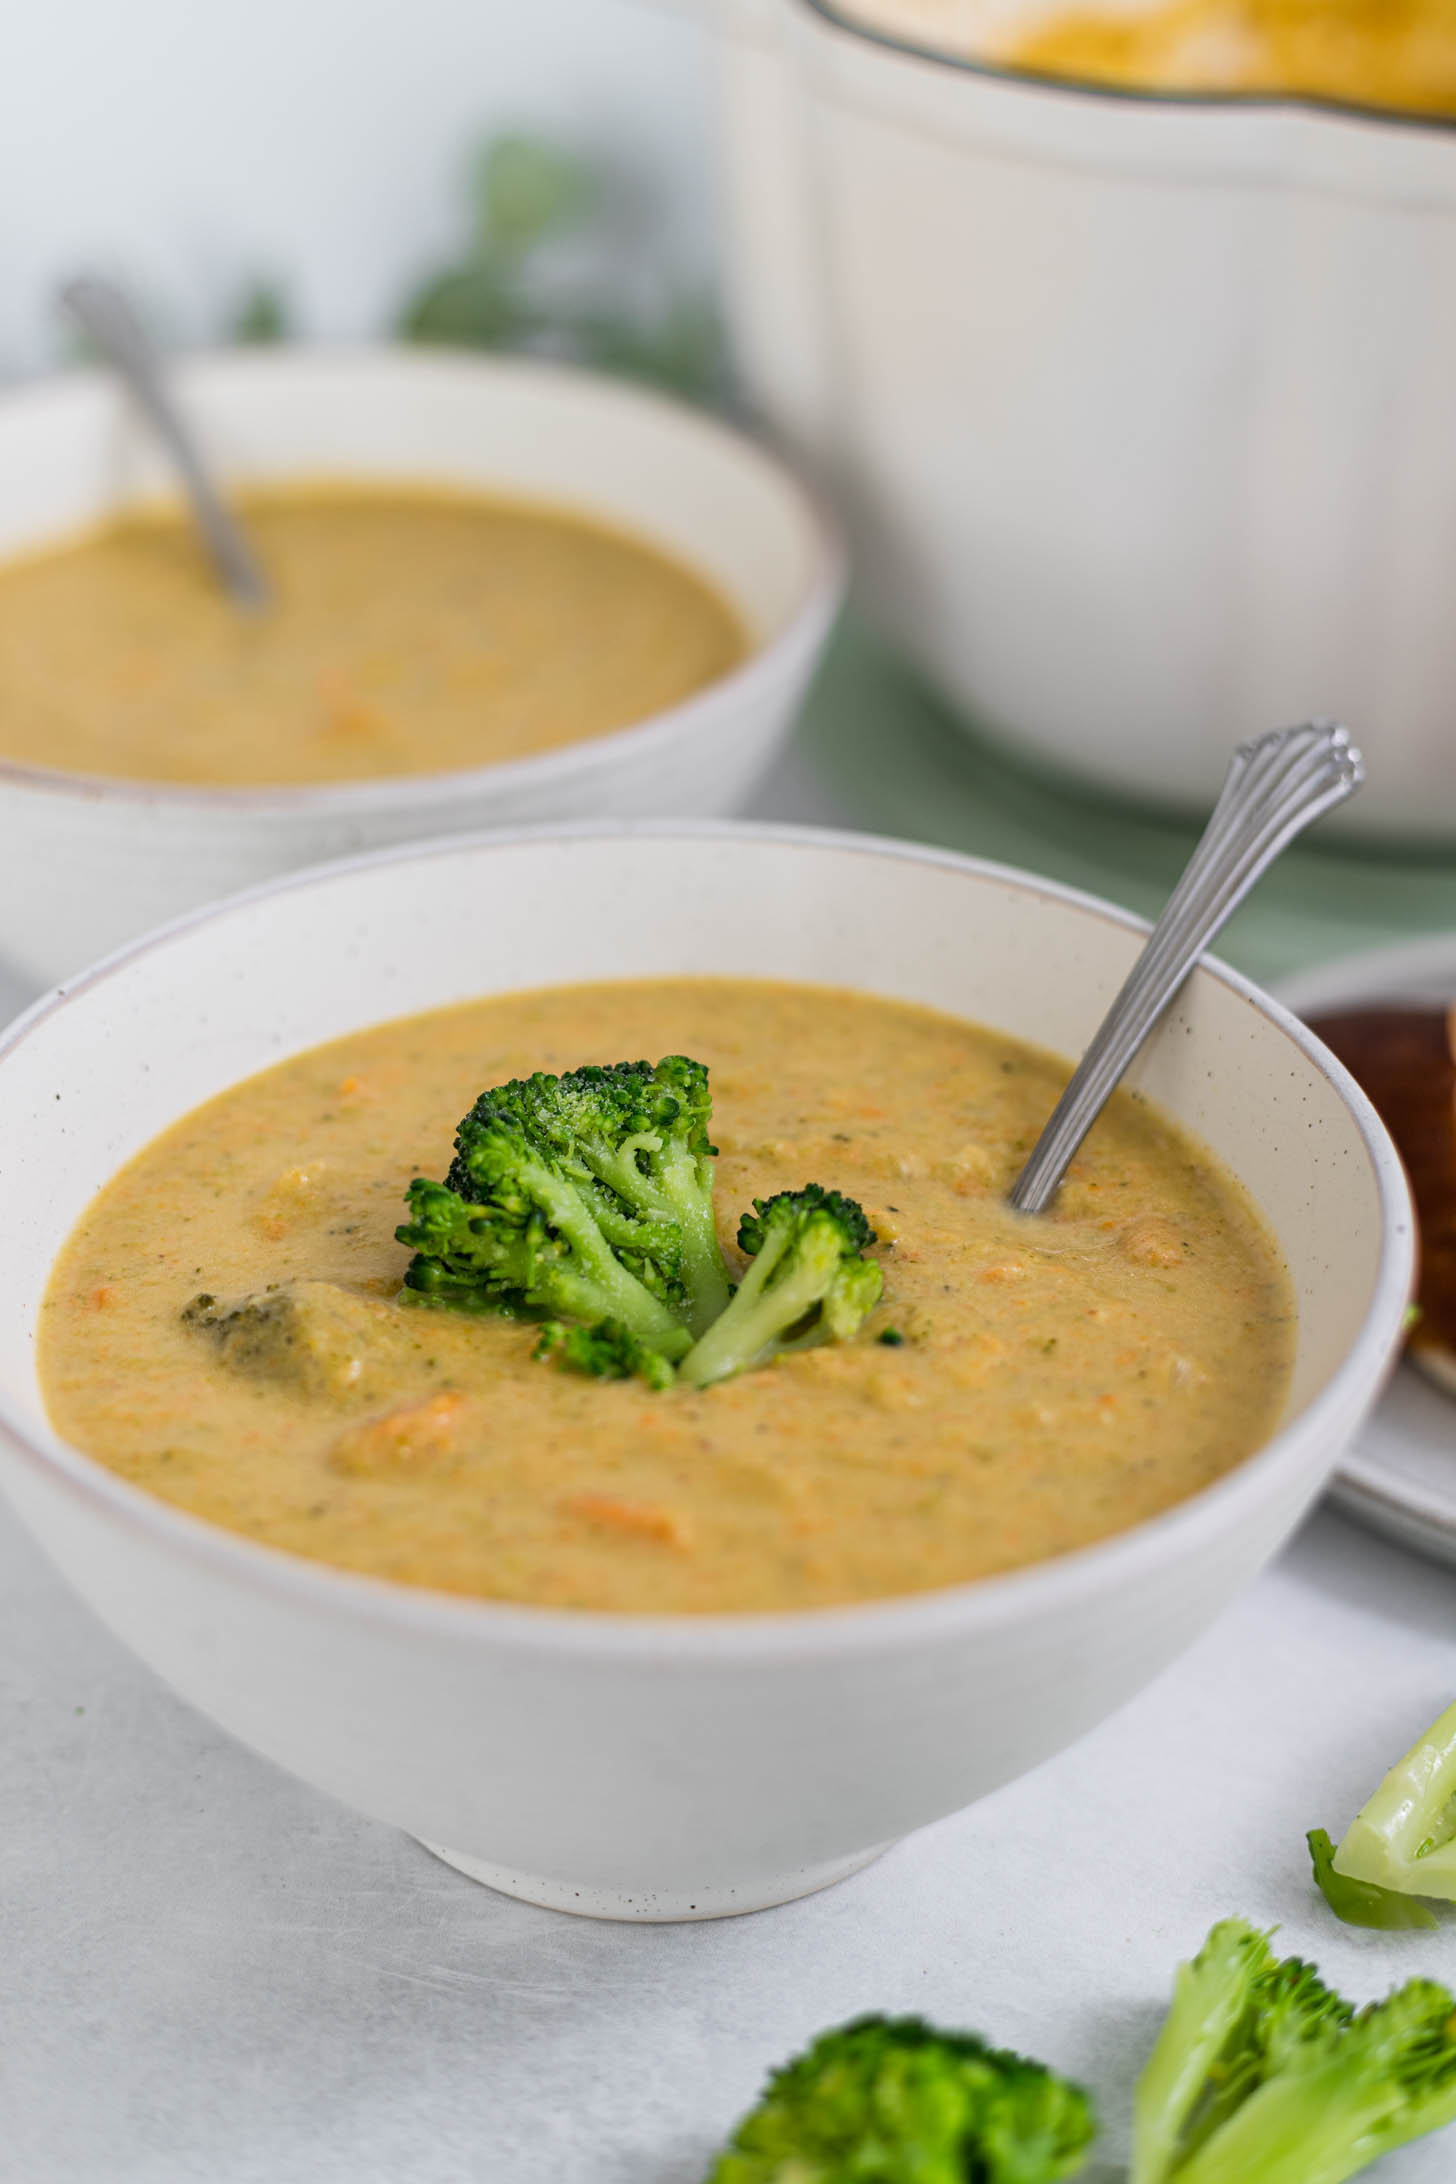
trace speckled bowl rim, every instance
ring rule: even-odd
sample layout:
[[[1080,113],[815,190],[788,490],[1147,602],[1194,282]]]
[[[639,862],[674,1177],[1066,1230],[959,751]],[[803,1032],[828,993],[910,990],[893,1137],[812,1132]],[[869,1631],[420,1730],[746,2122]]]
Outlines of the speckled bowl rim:
[[[629,725],[531,756],[468,768],[293,785],[177,783],[79,772],[0,757],[0,786],[125,807],[172,808],[222,815],[328,817],[409,812],[497,793],[512,798],[643,762],[687,731],[711,729],[717,713],[730,719],[754,707],[763,693],[780,687],[791,662],[822,644],[842,604],[849,575],[843,531],[824,498],[778,451],[716,414],[657,390],[554,360],[483,355],[391,342],[344,344],[301,342],[256,353],[228,348],[190,351],[178,361],[184,373],[222,363],[232,369],[309,367],[456,373],[462,379],[580,384],[645,413],[662,412],[768,472],[802,514],[810,550],[801,592],[780,629],[762,643],[753,642],[744,661],[686,698]],[[26,381],[0,392],[0,412],[61,387],[106,384],[101,372],[79,372]],[[361,483],[408,482],[359,472]],[[631,520],[621,519],[621,530],[636,537]],[[549,504],[569,514],[565,501]]]
[[[0,1390],[0,1426],[21,1458],[68,1492],[149,1535],[153,1545],[204,1563],[231,1579],[324,1611],[497,1650],[716,1665],[778,1657],[802,1659],[911,1650],[954,1634],[1016,1628],[1139,1579],[1203,1530],[1226,1536],[1273,1493],[1286,1466],[1304,1463],[1310,1439],[1339,1440],[1342,1422],[1367,1410],[1395,1357],[1414,1272],[1413,1215],[1401,1163],[1373,1107],[1338,1060],[1282,1005],[1217,958],[1205,957],[1194,975],[1212,977],[1274,1024],[1352,1113],[1376,1181],[1385,1221],[1372,1297],[1357,1339],[1321,1393],[1232,1472],[1173,1508],[1103,1542],[1028,1567],[942,1589],[846,1606],[708,1615],[639,1615],[491,1601],[413,1588],[291,1555],[186,1514],[119,1477],[50,1433],[38,1433]],[[608,822],[487,830],[330,861],[251,888],[158,927],[41,998],[0,1035],[0,1063],[57,1014],[173,939],[245,911],[254,902],[307,891],[371,869],[540,843],[657,838],[778,843],[930,866],[1000,882],[1134,934],[1148,931],[1147,921],[1085,892],[991,860],[844,830],[743,822],[670,820],[629,826]]]

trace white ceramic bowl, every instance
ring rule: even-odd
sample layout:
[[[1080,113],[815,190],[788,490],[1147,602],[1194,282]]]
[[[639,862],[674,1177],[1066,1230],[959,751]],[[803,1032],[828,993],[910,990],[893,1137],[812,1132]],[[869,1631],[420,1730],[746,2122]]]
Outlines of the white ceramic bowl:
[[[1345,718],[1373,761],[1369,790],[1333,823],[1354,833],[1456,838],[1456,617],[1449,606],[1456,581],[1456,126],[1266,100],[1150,97],[1051,84],[892,44],[848,17],[895,18],[894,0],[698,0],[717,26],[729,316],[742,369],[759,409],[832,479],[849,523],[863,600],[968,719],[1032,757],[1136,798],[1192,807],[1210,804],[1235,739],[1312,714]],[[997,44],[1013,21],[1046,16],[1057,0],[905,0],[902,20]]]
[[[1286,1013],[1226,968],[1200,967],[1138,1066],[1137,1080],[1231,1164],[1261,1204],[1288,1257],[1301,1319],[1288,1415],[1270,1445],[1207,1492],[1110,1542],[1010,1576],[898,1601],[791,1615],[642,1618],[481,1603],[392,1586],[280,1554],[177,1513],[54,1439],[35,1379],[34,1331],[52,1257],[95,1190],[136,1150],[197,1103],[282,1056],[398,1013],[544,982],[696,971],[824,981],[938,1006],[1069,1052],[1083,1043],[1141,942],[1137,921],[1089,898],[1009,870],[903,845],[769,828],[710,828],[448,842],[296,877],[176,925],[40,1004],[0,1041],[0,1482],[93,1610],[174,1688],[248,1745],[361,1810],[414,1833],[479,1879],[560,1909],[639,1919],[708,1916],[773,1904],[848,1873],[892,1839],[976,1798],[1061,1749],[1155,1676],[1256,1573],[1316,1494],[1378,1391],[1397,1343],[1412,1273],[1411,1214],[1399,1165],[1372,1109],[1330,1056]]]
[[[839,602],[843,563],[834,529],[791,473],[762,449],[699,412],[607,378],[546,365],[383,347],[346,351],[285,348],[230,352],[178,364],[176,389],[225,479],[255,482],[327,477],[476,486],[595,516],[654,543],[715,583],[741,612],[754,646],[744,666],[643,724],[534,757],[457,772],[271,790],[181,787],[86,777],[0,761],[0,954],[46,984],[192,906],[319,859],[459,829],[554,819],[727,813],[740,807],[787,733]],[[109,378],[84,373],[0,396],[0,559],[75,533],[134,499],[167,491],[172,483],[148,433]]]

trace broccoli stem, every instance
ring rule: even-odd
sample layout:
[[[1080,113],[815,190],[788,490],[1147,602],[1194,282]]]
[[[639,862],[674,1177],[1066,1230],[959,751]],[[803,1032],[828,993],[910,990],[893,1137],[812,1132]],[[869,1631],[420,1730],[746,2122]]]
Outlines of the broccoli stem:
[[[1247,2010],[1255,1979],[1273,1961],[1264,1937],[1237,1921],[1226,1921],[1213,1929],[1198,1956],[1177,1966],[1170,2010],[1136,2088],[1130,2184],[1160,2184],[1171,2175],[1186,2122]]]
[[[678,1377],[699,1388],[748,1369],[769,1353],[781,1332],[813,1309],[824,1293],[824,1270],[815,1258],[801,1251],[799,1261],[765,1298],[772,1274],[792,1242],[787,1233],[770,1232],[748,1267],[743,1280],[726,1307],[682,1359]]]
[[[1420,1899],[1374,1883],[1352,1879],[1338,1872],[1334,1865],[1334,1846],[1326,1830],[1309,1830],[1306,1839],[1311,1856],[1315,1882],[1333,1913],[1346,1925],[1389,1931],[1435,1928],[1439,1922],[1433,1913]]]
[[[644,1342],[671,1358],[681,1354],[690,1339],[676,1315],[637,1281],[612,1250],[586,1203],[572,1186],[541,1165],[532,1174],[534,1195],[549,1221],[573,1248],[580,1265],[580,1274],[556,1265],[552,1269],[550,1293],[537,1300],[591,1325],[606,1318],[618,1320]]]
[[[701,1334],[723,1311],[732,1293],[714,1219],[711,1170],[686,1147],[656,1133],[642,1133],[614,1148],[599,1138],[582,1137],[578,1151],[593,1175],[646,1220],[675,1224],[680,1234],[683,1278],[688,1298],[688,1325],[693,1335]],[[639,1152],[653,1157],[647,1170],[637,1162]]]
[[[1340,1876],[1397,1892],[1456,1901],[1456,1707],[1454,1703],[1392,1768],[1346,1832],[1334,1853],[1334,1871]]]
[[[1315,2066],[1291,2069],[1268,2080],[1176,2171],[1177,2184],[1342,2184],[1391,2148],[1390,2131],[1407,2098],[1395,2076],[1375,2076],[1337,2050]]]
[[[1195,1960],[1179,1968],[1170,2012],[1136,2091],[1131,2184],[1341,2184],[1392,2149],[1456,2119],[1456,2000],[1445,1986],[1419,1977],[1359,2013],[1299,1958],[1276,1960],[1265,1935],[1235,1919],[1214,1928]]]
[[[689,1296],[689,1326],[694,1336],[701,1336],[721,1315],[730,1302],[731,1288],[718,1237],[711,1193],[711,1171],[706,1189],[701,1179],[699,1162],[686,1149],[669,1147],[662,1163],[664,1209],[679,1223],[682,1242],[684,1280]]]

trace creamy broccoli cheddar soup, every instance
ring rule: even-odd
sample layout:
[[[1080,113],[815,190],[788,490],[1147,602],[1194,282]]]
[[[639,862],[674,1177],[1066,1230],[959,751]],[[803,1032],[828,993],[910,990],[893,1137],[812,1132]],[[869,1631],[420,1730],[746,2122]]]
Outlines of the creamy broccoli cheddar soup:
[[[1295,1335],[1290,1285],[1276,1250],[1241,1188],[1167,1118],[1125,1091],[1113,1098],[1048,1217],[1015,1216],[1003,1196],[1066,1076],[1045,1053],[944,1015],[830,989],[749,981],[680,980],[533,991],[388,1024],[303,1055],[228,1091],[154,1142],[99,1195],[61,1254],[42,1313],[41,1372],[53,1423],[69,1441],[170,1503],[279,1548],[399,1582],[496,1599],[618,1611],[777,1610],[899,1595],[1004,1571],[1104,1538],[1187,1497],[1236,1465],[1273,1431],[1284,1400]],[[533,1359],[534,1330],[521,1321],[401,1303],[407,1251],[393,1239],[410,1177],[445,1175],[455,1123],[482,1088],[540,1070],[678,1052],[711,1065],[718,1227],[735,1277],[737,1221],[754,1198],[816,1181],[859,1199],[876,1231],[884,1294],[852,1340],[801,1351],[703,1390],[588,1379]],[[246,1339],[218,1341],[216,1313],[234,1299],[271,1299]]]
[[[735,612],[702,579],[642,542],[590,522],[524,504],[437,492],[321,486],[242,497],[241,508],[274,590],[266,612],[243,616],[230,604],[187,523],[170,512],[133,516],[76,543],[0,567],[0,757],[94,775],[234,786],[287,785],[454,770],[529,756],[628,726],[682,700],[740,663],[748,646]]]

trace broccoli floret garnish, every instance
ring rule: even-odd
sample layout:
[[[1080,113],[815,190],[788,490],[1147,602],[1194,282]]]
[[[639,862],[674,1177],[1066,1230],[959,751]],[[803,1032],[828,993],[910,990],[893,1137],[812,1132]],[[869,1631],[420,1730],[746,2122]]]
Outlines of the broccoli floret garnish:
[[[1326,1830],[1310,1830],[1306,1837],[1312,1863],[1314,1880],[1329,1907],[1344,1924],[1379,1930],[1392,1931],[1435,1928],[1438,1922],[1432,1911],[1416,1896],[1404,1894],[1378,1884],[1350,1878],[1334,1868],[1335,1847]]]
[[[1266,1936],[1237,1919],[1215,1926],[1196,1958],[1178,1968],[1171,2009],[1136,2090],[1131,2184],[1339,2184],[1398,2146],[1456,2119],[1456,1998],[1436,1983],[1418,1979],[1357,2014],[1300,1959],[1277,1960]]]
[[[559,1077],[541,1073],[484,1092],[461,1124],[447,1184],[470,1201],[483,1166],[494,1173],[491,1144],[503,1130],[517,1136],[581,1192],[603,1234],[654,1292],[681,1309],[690,1333],[699,1334],[728,1303],[729,1280],[717,1238],[713,1205],[714,1155],[708,1132],[712,1112],[707,1068],[686,1056],[668,1056],[654,1067],[646,1062],[587,1065]]]
[[[478,1133],[471,1146],[470,1197],[442,1184],[416,1178],[407,1194],[411,1217],[395,1234],[417,1253],[405,1274],[406,1287],[424,1301],[466,1310],[552,1313],[591,1325],[610,1318],[668,1357],[683,1353],[692,1337],[663,1294],[658,1263],[615,1249],[577,1185],[539,1157],[518,1133],[499,1129]]]
[[[482,1092],[456,1134],[454,1159],[443,1184],[416,1178],[408,1193],[411,1219],[395,1233],[417,1253],[404,1278],[418,1299],[462,1310],[546,1313],[592,1326],[609,1319],[670,1360],[682,1354],[727,1301],[730,1286],[713,1224],[713,1147],[706,1132],[711,1109],[706,1067],[683,1056],[660,1061],[587,1066],[557,1078],[544,1072]]]
[[[1087,2094],[1034,2061],[990,2048],[973,2035],[940,2032],[918,2019],[870,2016],[821,2035],[806,2051],[773,2074],[758,2105],[744,2118],[709,2172],[707,2184],[883,2184],[1052,2184],[1079,2171],[1096,2128]]]
[[[533,1354],[537,1360],[553,1359],[564,1368],[592,1377],[612,1379],[640,1378],[656,1391],[670,1386],[676,1378],[674,1366],[663,1353],[644,1344],[619,1322],[607,1320],[591,1328],[555,1321],[543,1324]]]
[[[752,1261],[728,1305],[682,1360],[679,1377],[698,1388],[748,1369],[780,1351],[850,1339],[881,1296],[882,1274],[878,1265],[860,1254],[876,1237],[858,1202],[812,1184],[755,1203],[740,1225],[738,1243]]]
[[[549,1326],[533,1353],[539,1359],[554,1357],[572,1369],[607,1379],[637,1375],[659,1391],[679,1378],[697,1388],[742,1371],[778,1352],[849,1339],[879,1298],[882,1281],[880,1267],[860,1256],[861,1247],[874,1241],[874,1233],[857,1202],[811,1184],[800,1191],[758,1201],[740,1225],[739,1243],[753,1259],[742,1285],[674,1371],[672,1356],[614,1319],[589,1327]]]
[[[1389,1772],[1344,1835],[1333,1855],[1333,1875],[1400,1895],[1456,1901],[1456,1707],[1451,1706]],[[1428,1919],[1405,1923],[1435,1923]]]
[[[554,1332],[534,1353],[601,1378],[637,1374],[657,1389],[670,1384],[678,1359],[690,1384],[703,1387],[785,1349],[850,1338],[881,1295],[881,1270],[860,1254],[875,1236],[858,1204],[815,1185],[756,1204],[740,1225],[739,1243],[754,1261],[735,1295],[718,1245],[713,1208],[714,1147],[708,1135],[711,1105],[706,1067],[686,1056],[659,1061],[585,1066],[559,1077],[540,1073],[483,1091],[458,1128],[453,1161],[443,1183],[416,1177],[407,1193],[410,1217],[395,1234],[416,1253],[403,1278],[411,1300],[469,1312],[500,1312],[573,1323],[572,1335]]]

